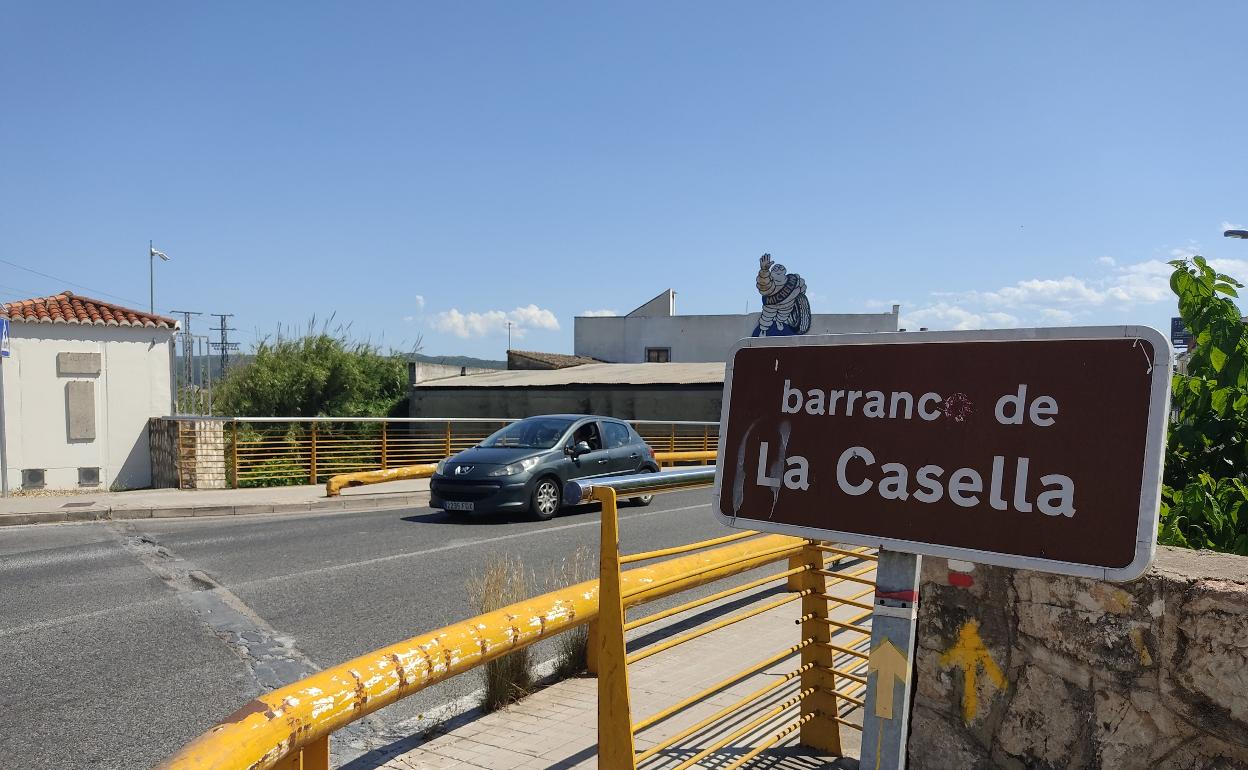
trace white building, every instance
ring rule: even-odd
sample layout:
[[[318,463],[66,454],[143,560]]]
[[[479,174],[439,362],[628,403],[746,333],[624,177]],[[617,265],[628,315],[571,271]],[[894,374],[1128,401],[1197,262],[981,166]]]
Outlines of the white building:
[[[574,318],[574,351],[576,355],[614,363],[670,362],[705,362],[726,361],[729,351],[740,340],[751,336],[758,322],[759,313],[728,315],[676,315],[675,310],[675,292],[669,289],[625,316],[579,317]],[[891,312],[875,314],[813,314],[810,334],[898,331],[899,305],[893,305]]]
[[[2,359],[8,478],[10,488],[143,488],[151,485],[148,419],[171,413],[171,366],[177,321],[75,295],[66,291],[55,296],[0,304],[0,315],[9,319],[11,356]]]

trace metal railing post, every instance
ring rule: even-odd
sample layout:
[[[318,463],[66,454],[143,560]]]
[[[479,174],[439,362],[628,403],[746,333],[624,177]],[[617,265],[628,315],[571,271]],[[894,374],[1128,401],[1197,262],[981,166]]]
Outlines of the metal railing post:
[[[388,434],[387,429],[388,423],[382,422],[381,445],[381,469],[384,470],[388,468]]]
[[[311,430],[310,457],[310,484],[316,485],[317,481],[317,423],[313,422]]]
[[[835,668],[834,651],[829,648],[833,627],[821,620],[829,617],[829,602],[825,598],[827,591],[826,578],[817,571],[823,569],[823,552],[817,548],[817,541],[808,541],[801,554],[801,559],[808,569],[794,576],[800,578],[802,587],[812,591],[801,599],[801,639],[814,639],[816,643],[804,647],[801,652],[801,664],[815,664],[801,674],[801,691],[814,690],[801,701],[801,717],[812,717],[800,726],[799,744],[837,756],[842,756],[839,724],[832,718],[838,716],[835,675],[831,672]]]
[[[676,426],[673,422],[670,427],[669,450],[673,452],[676,451]]]
[[[327,735],[305,746],[301,750],[293,752],[282,759],[274,766],[273,770],[330,770],[329,753],[329,736]]]
[[[605,770],[634,770],[634,744],[629,697],[624,632],[624,615],[620,573],[620,559],[618,545],[617,499],[615,490],[604,487],[595,487],[592,496],[602,502],[600,546],[598,684],[598,737],[599,741],[598,764]]]
[[[238,445],[238,424],[237,420],[231,420],[232,430],[232,448],[233,488],[237,489],[239,486],[239,480],[238,476],[239,472]]]
[[[451,423],[448,419],[445,429],[445,447],[443,457],[451,457],[452,435]]]
[[[588,623],[588,631],[586,655],[586,672],[595,676],[599,674],[600,666],[599,662],[601,645],[601,628],[598,620],[594,619]]]

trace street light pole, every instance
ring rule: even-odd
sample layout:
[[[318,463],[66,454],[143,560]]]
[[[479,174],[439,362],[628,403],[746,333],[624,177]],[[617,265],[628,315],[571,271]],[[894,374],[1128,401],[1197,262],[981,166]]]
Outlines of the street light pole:
[[[171,259],[164,252],[154,249],[153,241],[149,240],[149,313],[154,314],[154,260],[158,255],[164,261],[168,261]]]

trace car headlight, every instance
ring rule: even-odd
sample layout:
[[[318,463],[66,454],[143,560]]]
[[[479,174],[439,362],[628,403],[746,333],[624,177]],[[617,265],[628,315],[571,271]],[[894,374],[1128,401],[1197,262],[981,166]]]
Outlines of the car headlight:
[[[539,464],[541,457],[532,457],[513,463],[490,472],[488,475],[492,477],[507,476],[513,476],[531,470]]]
[[[437,462],[435,469],[435,475],[445,475],[446,466],[448,462],[449,458],[445,458]]]

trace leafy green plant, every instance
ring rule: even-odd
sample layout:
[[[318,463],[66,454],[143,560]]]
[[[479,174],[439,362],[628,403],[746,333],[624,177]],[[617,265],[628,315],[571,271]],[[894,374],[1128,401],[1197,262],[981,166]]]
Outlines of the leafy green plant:
[[[239,416],[305,417],[330,416],[387,416],[407,397],[406,357],[384,352],[372,343],[350,341],[341,326],[331,333],[326,323],[318,332],[312,320],[303,336],[261,340],[249,364],[230,371],[214,392],[214,409],[217,413]]]
[[[1169,433],[1158,538],[1161,544],[1210,549],[1248,555],[1248,330],[1233,299],[1242,285],[1230,276],[1216,272],[1202,256],[1172,262],[1171,287],[1177,296],[1180,315],[1195,341],[1182,370],[1173,377],[1173,419]]]

